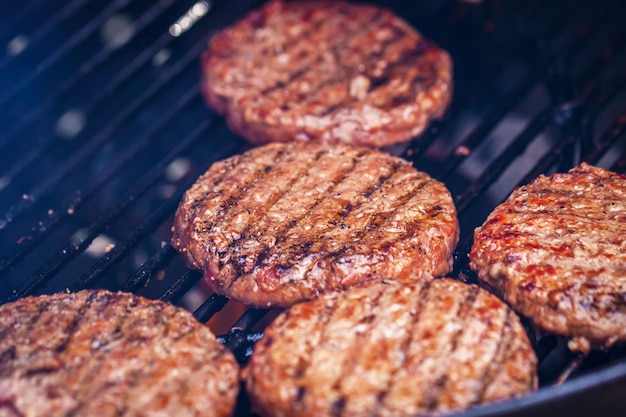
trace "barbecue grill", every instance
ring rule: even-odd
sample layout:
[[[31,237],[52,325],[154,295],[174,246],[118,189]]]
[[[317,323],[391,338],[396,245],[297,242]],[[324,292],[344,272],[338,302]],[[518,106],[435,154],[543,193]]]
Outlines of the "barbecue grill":
[[[168,243],[174,211],[184,191],[215,161],[242,151],[248,146],[205,106],[199,92],[200,55],[212,34],[262,2],[214,0],[118,0],[110,2],[24,0],[16,7],[10,2],[0,3],[0,271],[0,302],[6,302],[28,295],[95,287],[129,291],[171,302],[193,311],[198,320],[208,323],[243,364],[275,311],[249,309],[213,294],[202,285],[200,272],[189,270]],[[455,66],[455,96],[446,116],[409,144],[391,149],[447,185],[456,200],[462,236],[455,258],[454,276],[466,282],[476,280],[466,260],[474,228],[515,188],[541,175],[565,170],[582,161],[626,172],[626,6],[622,1],[463,1],[403,2],[399,0],[384,3],[450,52]],[[626,348],[620,347],[582,357],[570,354],[563,339],[534,333],[530,330],[539,359],[540,391],[528,397],[466,411],[460,416],[545,416],[568,412],[569,416],[626,414]],[[236,414],[251,414],[243,393]]]

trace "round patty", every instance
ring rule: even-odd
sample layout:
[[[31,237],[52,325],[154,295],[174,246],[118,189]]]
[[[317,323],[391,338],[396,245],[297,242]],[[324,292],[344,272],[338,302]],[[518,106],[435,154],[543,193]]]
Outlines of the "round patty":
[[[404,142],[421,133],[432,119],[442,116],[451,99],[452,90],[451,61],[448,55],[387,9],[369,5],[361,5],[338,1],[271,1],[213,37],[202,61],[204,75],[203,90],[209,104],[219,113],[225,116],[231,128],[251,142],[257,144],[298,140],[340,143],[378,147]]]
[[[557,173],[550,177],[542,176],[528,185],[515,190],[509,198],[492,212],[483,225],[475,230],[475,240],[470,254],[471,266],[482,280],[515,309],[532,320],[537,327],[546,331],[571,337],[570,349],[586,352],[590,347],[607,348],[617,341],[626,341],[626,176],[583,164],[565,173]]]
[[[238,366],[233,355],[220,344],[208,328],[197,322],[189,312],[163,302],[153,301],[127,293],[114,293],[102,290],[87,290],[76,293],[67,293],[25,298],[0,307],[0,416],[230,416],[238,393]]]
[[[342,293],[328,293],[310,302],[301,303],[282,313],[266,329],[263,339],[255,345],[247,375],[247,388],[254,408],[262,416],[399,416],[430,415],[461,410],[477,404],[506,399],[532,391],[537,387],[535,354],[515,313],[496,297],[474,285],[468,285],[446,278],[412,283],[401,283],[397,281],[369,281]]]
[[[444,275],[451,271],[453,251],[458,241],[458,224],[455,207],[449,192],[443,184],[416,170],[405,160],[377,150],[313,142],[309,143],[275,143],[256,148],[214,164],[185,194],[176,213],[172,241],[173,246],[182,253],[190,266],[204,271],[205,281],[215,292],[256,307],[286,306],[312,298],[327,290],[340,290],[372,277],[385,277],[418,279]]]

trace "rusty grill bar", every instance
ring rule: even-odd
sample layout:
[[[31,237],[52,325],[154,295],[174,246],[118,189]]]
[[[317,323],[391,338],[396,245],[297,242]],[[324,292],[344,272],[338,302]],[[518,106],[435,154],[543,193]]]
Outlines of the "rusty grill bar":
[[[183,192],[214,162],[246,149],[244,141],[229,130],[222,119],[206,108],[199,93],[199,56],[212,34],[261,1],[165,1],[119,0],[107,3],[83,0],[66,3],[29,0],[16,9],[0,4],[0,43],[4,48],[0,61],[0,303],[29,295],[94,287],[129,291],[175,303],[193,311],[197,319],[217,328],[220,340],[245,363],[271,314],[264,310],[247,309],[203,289],[199,272],[189,270],[167,242],[174,212]],[[515,188],[544,173],[565,170],[582,161],[626,172],[626,13],[626,5],[619,1],[587,2],[498,1],[468,2],[457,0],[411,4],[399,0],[385,3],[451,52],[455,67],[455,96],[446,116],[405,147],[391,149],[448,185],[456,200],[462,232],[453,275],[465,281],[475,280],[466,260],[474,228]],[[558,337],[537,337],[541,391],[527,398],[467,412],[465,416],[546,415],[564,408],[571,415],[585,415],[584,401],[591,401],[595,413],[626,410],[626,406],[616,393],[626,387],[626,352],[622,346],[584,358],[572,356]],[[185,15],[194,17],[183,26],[173,27]],[[236,414],[248,415],[244,400]]]

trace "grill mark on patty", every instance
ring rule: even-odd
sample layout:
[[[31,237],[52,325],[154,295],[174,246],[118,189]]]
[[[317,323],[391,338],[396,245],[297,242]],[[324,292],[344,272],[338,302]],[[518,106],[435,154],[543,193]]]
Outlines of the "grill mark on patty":
[[[365,98],[363,102],[372,103],[382,110],[388,111],[397,106],[416,102],[416,94],[420,91],[425,90],[437,80],[436,74],[430,74],[430,67],[427,76],[419,71],[424,69],[419,65],[424,55],[430,51],[429,44],[426,40],[420,39],[412,49],[400,56],[386,67],[383,74],[373,79],[373,87]],[[398,88],[398,84],[401,86],[409,86],[404,90]],[[422,84],[426,86],[418,89],[417,86]],[[377,97],[383,97],[382,101],[378,100]]]
[[[306,75],[310,75],[310,82],[317,83],[312,85],[310,89],[313,92],[320,87],[320,82],[323,78],[316,72],[314,73],[311,69],[324,62],[324,53],[327,51],[323,48],[318,48],[315,55],[307,55],[313,59],[307,61],[301,59],[302,66],[294,68],[294,71],[290,73],[287,81],[280,81],[271,86],[260,91],[260,95],[267,97],[272,97],[274,93],[280,92],[281,98],[285,91],[291,94],[297,82],[301,80]],[[367,28],[378,23],[381,18],[381,14],[375,14],[375,15],[360,23],[356,28],[342,31],[338,31],[338,35],[330,39],[334,41],[327,46],[330,50],[356,34],[366,32]],[[329,34],[325,33],[323,37],[326,40]],[[261,58],[266,59],[260,54]]]
[[[297,34],[291,35],[290,31],[280,31],[285,35],[286,41],[284,44],[276,42],[276,37],[258,37],[257,29],[272,25],[272,22],[268,22],[268,17],[276,17],[275,13],[264,8],[251,12],[245,19],[241,21],[246,27],[235,32],[237,34],[245,33],[249,37],[243,42],[230,36],[225,39],[215,38],[211,41],[212,47],[216,42],[222,47],[214,48],[209,48],[212,54],[218,53],[217,55],[226,60],[231,58],[240,56],[244,53],[249,52],[263,56],[268,52],[273,52],[274,56],[279,48],[283,50],[298,43],[301,39]],[[313,24],[313,28],[319,30],[327,20],[323,14],[319,14],[318,18]],[[289,22],[285,20],[279,24],[282,27],[289,26]],[[231,35],[233,34],[227,31],[218,34],[218,36]],[[315,8],[310,8],[302,14],[310,13]],[[223,54],[225,48],[229,53]],[[235,58],[235,62],[240,61]]]
[[[35,324],[43,318],[43,314],[49,307],[50,302],[42,302],[37,307],[37,313],[28,315],[28,321],[20,321],[19,331],[15,332],[10,332],[14,325],[8,326],[3,330],[0,340],[0,347],[2,347],[2,357],[13,358],[11,361],[0,360],[0,377],[7,376],[14,372],[16,363],[14,361],[17,357],[16,353],[18,349],[15,340],[22,340],[22,334],[30,335]],[[29,305],[27,309],[31,309]],[[16,313],[14,317],[18,317]]]
[[[213,230],[221,229],[225,237],[223,245],[227,251],[240,241],[248,228],[261,217],[264,213],[290,190],[300,177],[309,172],[322,155],[329,152],[324,149],[320,149],[313,153],[299,152],[288,154],[296,157],[292,160],[278,159],[274,165],[263,170],[263,174],[255,181],[244,189],[237,198],[237,209],[231,209],[214,223]],[[237,218],[244,215],[241,221]]]
[[[307,345],[300,356],[299,366],[295,369],[294,378],[294,386],[298,386],[298,391],[294,401],[296,410],[304,399],[306,392],[306,383],[303,381],[306,370],[309,367],[313,353],[318,347],[323,336],[323,332],[337,310],[336,308],[337,300],[333,299],[331,304],[327,303],[321,313],[314,321],[312,316],[306,323],[313,327],[307,334],[312,334],[311,343]],[[285,314],[285,320],[289,317],[291,311],[287,310]]]
[[[342,184],[342,181],[354,172],[357,167],[362,161],[362,156],[370,157],[365,150],[360,150],[352,159],[353,164],[346,170],[342,170],[335,173],[335,177],[331,180],[332,186],[323,193],[319,193],[312,201],[313,203],[308,211],[303,212],[300,216],[294,216],[289,222],[284,221],[279,229],[275,233],[276,242],[274,246],[266,247],[260,247],[256,250],[252,250],[240,255],[239,260],[226,262],[222,263],[222,270],[227,267],[231,267],[237,272],[232,280],[226,283],[226,287],[229,288],[238,280],[242,277],[242,272],[247,273],[262,266],[268,256],[279,244],[284,236],[290,235],[290,232],[299,226],[302,220],[312,215],[320,204],[324,202],[327,195],[332,194],[337,187]],[[241,259],[245,259],[245,262],[252,265],[244,269],[241,266]]]
[[[454,350],[459,335],[463,330],[463,321],[458,320],[474,301],[476,288],[472,297],[467,297],[467,291],[445,291],[447,284],[441,280],[433,280],[430,290],[428,299],[425,303],[419,319],[414,325],[407,353],[409,357],[404,365],[394,376],[394,381],[385,398],[385,409],[394,412],[402,412],[406,414],[423,414],[437,404],[438,389],[445,381],[446,366],[442,363]],[[413,387],[414,395],[406,396],[406,389],[409,385]]]
[[[357,414],[357,410],[367,410],[370,415],[376,415],[382,403],[382,399],[393,381],[394,375],[398,368],[402,367],[406,359],[406,348],[411,336],[412,325],[418,319],[423,301],[427,296],[430,281],[421,281],[412,286],[410,294],[405,294],[408,288],[401,285],[385,285],[385,292],[377,304],[376,309],[372,314],[373,318],[372,325],[362,333],[365,339],[364,343],[358,343],[360,352],[355,352],[343,378],[342,391],[347,400],[342,410],[344,415],[350,415]],[[386,381],[381,381],[380,367],[390,368]],[[362,380],[365,380],[370,388],[367,397],[363,396]],[[346,390],[346,386],[356,387],[359,392],[358,400],[351,391]],[[357,371],[356,367],[358,363],[368,364],[372,367]],[[388,312],[396,303],[408,308]],[[379,340],[373,336],[373,328],[382,333]],[[390,343],[387,334],[392,332],[394,336],[401,335],[395,338]],[[374,374],[370,379],[370,373]],[[394,359],[399,356],[400,360]]]
[[[260,159],[257,155],[245,154],[245,159],[236,164],[233,170],[226,172],[219,184],[224,184],[227,178],[233,178],[232,188],[228,189],[218,189],[209,192],[218,198],[219,204],[212,221],[206,223],[205,216],[196,214],[212,209],[213,202],[207,197],[209,193],[202,193],[202,199],[195,197],[195,201],[199,202],[198,209],[194,218],[193,226],[195,232],[206,231],[211,230],[220,221],[225,217],[234,216],[237,211],[233,209],[245,195],[249,194],[250,189],[254,188],[255,184],[264,181],[265,177],[271,169],[270,163],[281,163],[283,157],[287,157],[289,153],[284,149],[280,149],[274,154],[269,154],[267,159],[264,158]],[[243,178],[238,175],[240,170],[243,171]],[[228,208],[224,216],[220,216]],[[245,175],[246,171],[251,174]],[[198,221],[194,220],[198,217]],[[199,224],[202,224],[201,229]]]
[[[215,162],[213,170],[202,175],[199,179],[202,183],[195,184],[191,187],[190,192],[199,192],[204,198],[215,192],[221,193],[227,191],[233,191],[226,188],[229,184],[225,181],[228,177],[223,174],[234,170],[238,167],[241,167],[243,162],[248,159],[246,155],[238,155],[222,161]],[[189,207],[184,216],[184,222],[187,224],[198,215],[203,201],[195,200]],[[210,183],[212,188],[209,191],[206,183]]]
[[[311,80],[317,80],[321,81],[307,92],[298,94],[292,102],[300,108],[305,108],[312,102],[317,101],[321,94],[322,88],[332,84],[337,85],[346,84],[346,92],[348,89],[349,80],[355,75],[360,72],[358,65],[354,65],[346,61],[354,58],[354,54],[350,51],[355,49],[359,51],[361,60],[368,57],[369,51],[365,49],[371,37],[371,27],[379,24],[383,18],[389,17],[379,13],[371,22],[366,22],[353,33],[345,37],[349,43],[341,42],[336,42],[328,46],[327,52],[333,54],[338,69],[331,78],[322,80],[318,75],[311,73]],[[386,51],[391,45],[395,44],[404,37],[406,37],[406,32],[401,32],[395,31],[393,37],[380,45],[381,53]],[[347,94],[349,103],[354,97]],[[347,103],[342,102],[334,106],[337,107]],[[365,72],[367,67],[361,63]],[[328,111],[320,115],[322,116],[327,115]],[[385,24],[387,19],[382,23]]]
[[[327,152],[320,155],[332,159],[339,164],[332,167],[335,177],[325,182],[333,184],[321,192],[317,192],[314,197],[298,201],[300,208],[284,207],[285,210],[289,210],[289,216],[285,216],[279,224],[272,227],[265,225],[271,222],[268,217],[276,208],[280,212],[281,203],[288,201],[290,196],[300,196],[308,190],[300,186],[302,182],[306,181],[306,177],[317,178],[315,171],[311,173],[310,166],[298,175],[282,195],[275,199],[269,207],[265,207],[263,215],[255,222],[250,222],[248,228],[242,232],[240,238],[231,242],[226,258],[238,260],[233,265],[239,274],[248,273],[259,264],[256,260],[262,253],[270,249],[271,245],[264,245],[254,246],[245,251],[235,246],[255,237],[267,238],[269,234],[277,239],[284,234],[286,229],[297,224],[312,210],[325,199],[340,182],[340,180],[354,170],[358,162],[367,151],[361,149],[352,156],[350,165],[346,165],[344,161],[334,155]],[[316,170],[320,165],[320,159],[315,159],[316,165]],[[296,209],[300,213],[293,214]],[[316,189],[320,190],[318,185]]]
[[[607,267],[611,264],[608,259],[604,260],[601,255],[611,255],[615,258],[619,258],[619,248],[624,240],[620,235],[619,230],[595,227],[594,232],[595,236],[585,239],[581,239],[579,234],[580,226],[571,227],[572,232],[559,234],[558,229],[570,229],[566,227],[556,227],[549,231],[547,223],[543,222],[537,226],[543,228],[540,234],[534,233],[530,230],[519,229],[507,230],[500,229],[491,231],[487,234],[483,234],[478,238],[487,240],[508,253],[501,252],[491,257],[502,258],[502,262],[506,265],[518,263],[526,263],[525,259],[539,259],[545,262],[551,260],[570,261],[584,268],[591,267],[595,268],[599,264]],[[600,255],[595,257],[592,263],[588,262],[590,254]],[[582,227],[594,227],[592,225]]]
[[[177,245],[175,234],[174,241],[178,248],[186,249],[195,262],[204,268],[207,260],[204,251],[209,250],[216,252],[220,249],[219,242],[215,242],[215,235],[211,239],[212,230],[217,222],[221,220],[221,214],[225,211],[229,213],[247,191],[251,187],[265,176],[272,160],[278,164],[286,151],[280,148],[275,154],[264,155],[246,154],[246,162],[237,164],[232,171],[227,172],[219,184],[223,184],[227,178],[232,180],[231,188],[223,190],[218,189],[213,192],[213,200],[205,193],[197,194],[197,189],[192,188],[186,195],[182,203],[183,206],[190,199],[201,208],[202,214],[194,217],[192,223],[179,232],[180,240]],[[250,175],[237,176],[240,170],[248,171]],[[209,242],[208,248],[200,247]],[[202,184],[202,178],[195,184]],[[268,161],[264,159],[269,156]]]
[[[156,364],[151,361],[145,362],[139,367],[131,371],[127,377],[129,381],[121,396],[118,411],[118,415],[123,415],[134,403],[135,395],[141,394],[145,395],[144,387],[140,387],[140,392],[137,392],[138,385],[150,377],[150,371],[156,369],[154,365],[159,365],[158,361]],[[168,325],[169,319],[176,316],[176,310],[169,306],[164,309],[169,314],[164,318],[160,319],[158,315],[154,315],[155,322],[161,329],[162,333],[151,339],[160,344],[164,340],[169,340],[168,336],[170,329]],[[101,397],[108,387],[106,383],[97,391],[93,393],[85,402],[86,405],[93,404],[93,399]],[[181,342],[181,338],[194,333],[194,329],[190,326],[178,340],[174,340],[169,348],[174,350],[174,345]],[[157,387],[165,385],[172,385],[170,380],[162,378],[156,378],[159,382]],[[198,368],[197,365],[190,373],[193,375]],[[175,395],[183,395],[182,387],[177,387],[182,389]],[[213,357],[207,363],[214,363]],[[164,395],[167,399],[170,395]],[[220,354],[225,353],[222,350]],[[184,368],[181,372],[186,371]]]
[[[346,393],[344,384],[341,383],[346,381],[350,374],[350,370],[354,371],[359,360],[363,352],[367,352],[364,347],[377,323],[376,320],[386,314],[386,309],[392,303],[395,296],[400,292],[400,288],[396,287],[390,290],[390,287],[384,286],[382,291],[372,300],[371,313],[364,317],[361,321],[366,327],[364,330],[357,334],[352,344],[352,348],[347,361],[342,367],[347,373],[342,374],[341,378],[333,384],[335,389],[339,390],[340,396],[338,400],[341,406],[333,409],[339,411],[337,415],[342,417],[346,412],[346,406],[350,405],[350,393]],[[387,295],[390,297],[389,303],[384,303]]]
[[[460,405],[457,398],[462,397],[463,403],[472,404],[477,403],[482,386],[481,385],[502,342],[503,334],[502,330],[507,323],[509,310],[503,306],[501,301],[485,292],[480,292],[476,298],[472,307],[468,310],[463,331],[457,342],[457,349],[448,356],[449,367],[446,380],[439,397],[439,409],[452,410],[457,409]],[[501,372],[507,364],[513,361],[498,364]],[[468,357],[467,350],[473,351],[473,357]],[[496,335],[492,330],[496,328],[501,330]]]
[[[99,333],[91,332],[87,332],[85,341],[80,341],[83,343],[88,342],[90,353],[87,357],[83,359],[76,369],[71,372],[78,377],[75,383],[72,397],[77,399],[77,404],[67,412],[67,417],[76,416],[85,403],[86,399],[85,397],[91,388],[94,381],[105,361],[109,359],[109,355],[104,353],[112,343],[120,339],[126,335],[122,331],[123,325],[130,315],[132,308],[138,304],[138,299],[133,296],[131,304],[126,305],[122,311],[116,308],[114,312],[110,310],[110,306],[114,304],[113,300],[117,301],[122,297],[118,294],[104,294],[100,292],[90,294],[90,298],[95,297],[106,301],[97,303],[94,307],[86,310],[84,316],[86,321],[103,320],[102,323],[107,325],[114,331],[103,331]],[[75,336],[68,345],[68,349],[74,348],[77,342]],[[104,321],[104,317],[102,317],[104,312],[108,313],[108,320]],[[89,384],[85,383],[89,380]]]
[[[412,319],[409,325],[407,326],[408,330],[406,339],[404,340],[400,349],[402,353],[402,361],[392,371],[386,387],[378,394],[377,404],[372,414],[378,416],[385,405],[387,397],[398,381],[396,375],[402,370],[406,369],[407,363],[409,356],[410,346],[413,339],[412,336],[413,331],[420,320],[425,307],[430,301],[430,292],[432,281],[419,281],[415,284],[419,286],[419,290],[411,297],[410,302],[416,306]]]
[[[393,305],[394,299],[401,290],[397,285],[392,287],[384,285],[382,290],[375,299],[371,300],[371,306],[366,310],[370,312],[355,325],[358,327],[363,326],[364,328],[356,333],[351,345],[346,359],[340,367],[346,371],[332,384],[332,389],[338,392],[339,398],[334,401],[331,407],[331,414],[336,417],[344,416],[347,411],[346,408],[350,402],[351,393],[346,389],[346,385],[350,385],[349,381],[359,363],[363,362],[365,355],[370,354],[371,350],[367,349],[367,343],[370,339],[378,323],[386,314],[386,309],[391,305]],[[363,374],[357,377],[364,378]],[[380,356],[378,359],[383,360]]]
[[[507,362],[507,357],[515,334],[512,330],[513,311],[507,308],[506,313],[505,323],[502,327],[496,351],[495,351],[489,367],[480,380],[481,386],[477,392],[476,398],[473,402],[472,405],[484,402],[486,398],[487,390],[491,385],[495,379],[503,370]]]
[[[322,248],[329,245],[329,242],[341,242],[341,246],[334,250],[330,248],[325,255],[307,270],[307,274],[311,272],[316,265],[327,263],[337,263],[347,251],[358,251],[353,242],[361,242],[362,247],[366,247],[368,253],[375,254],[376,250],[369,245],[381,238],[376,234],[384,225],[399,209],[404,208],[408,200],[412,197],[412,193],[418,192],[426,185],[427,181],[416,181],[415,177],[404,179],[398,184],[392,184],[393,175],[383,180],[372,192],[369,197],[380,194],[382,199],[387,199],[385,186],[400,188],[406,182],[413,186],[405,188],[398,199],[391,200],[392,207],[388,210],[381,212],[376,210],[376,206],[371,206],[376,199],[372,198],[346,213],[342,223],[348,225],[357,222],[352,220],[361,214],[364,204],[372,208],[370,215],[362,226],[355,230],[347,226],[343,235],[335,236],[330,232],[330,236],[326,233],[321,236],[316,243]],[[390,241],[396,241],[396,237],[387,236]],[[341,228],[329,231],[342,231]],[[367,236],[365,242],[360,241]]]
[[[338,190],[337,194],[354,193],[356,197],[339,202],[332,202],[328,199],[321,201],[329,203],[325,206],[319,205],[313,210],[293,228],[284,234],[288,239],[278,240],[276,244],[264,257],[260,256],[257,264],[262,266],[268,259],[276,262],[272,258],[277,256],[285,258],[284,254],[288,254],[287,259],[292,265],[313,254],[317,258],[325,254],[317,252],[321,249],[319,245],[319,236],[331,228],[336,228],[341,232],[341,218],[353,210],[354,206],[362,204],[369,196],[383,185],[403,164],[401,161],[386,161],[386,166],[389,172],[365,184],[361,181],[355,186],[345,187],[350,183],[346,175],[333,190],[333,194]],[[312,225],[310,230],[306,230],[306,227],[301,227],[305,220],[309,220],[311,225],[326,224],[324,228],[314,228]],[[359,177],[356,167],[351,173],[355,178]],[[310,266],[301,274],[305,277],[310,270]],[[346,234],[340,235],[336,239],[344,239]],[[329,204],[337,205],[337,207],[328,207]],[[324,214],[320,219],[318,211]],[[289,239],[296,234],[296,239]]]
[[[259,255],[257,259],[257,266],[263,266],[269,259],[273,262],[276,257],[286,258],[287,253],[290,260],[300,259],[310,253],[314,243],[317,239],[321,230],[327,230],[327,227],[313,229],[313,225],[326,223],[334,227],[333,222],[337,222],[341,217],[344,210],[351,211],[354,204],[360,204],[389,177],[405,163],[398,160],[384,160],[383,164],[389,172],[380,174],[380,170],[376,171],[379,176],[365,183],[361,171],[370,172],[370,160],[376,161],[381,159],[381,155],[367,153],[364,158],[359,159],[355,167],[338,180],[334,186],[326,193],[326,197],[313,207],[311,211],[286,232],[282,233],[281,237],[286,237],[286,239],[278,239],[273,247]],[[354,199],[338,201],[327,198],[339,194],[344,195],[351,192],[355,195]],[[351,184],[352,180],[356,181],[357,185]],[[330,204],[337,207],[329,207]],[[339,228],[339,223],[335,226]]]
[[[353,353],[357,339],[351,336],[351,329],[346,328],[346,321],[360,322],[370,316],[372,310],[384,292],[384,287],[377,288],[377,292],[373,294],[366,290],[357,291],[348,297],[343,297],[335,303],[335,310],[330,320],[325,325],[317,349],[313,351],[309,365],[323,363],[327,355],[332,355],[334,363],[338,363],[338,357],[342,358],[342,364],[345,364]],[[313,367],[309,366],[306,370],[303,377],[307,382],[308,390],[303,394],[302,403],[312,397],[314,402],[317,395],[332,396],[337,397],[336,400],[340,400],[340,394],[337,390],[337,384],[341,377],[344,366],[337,366],[332,369],[327,369],[322,366],[317,365]],[[327,372],[334,372],[334,377],[331,382]],[[317,377],[314,371],[324,373],[322,378]],[[342,345],[347,349],[338,349]],[[316,381],[323,381],[323,383],[316,383]]]
[[[426,393],[420,404],[420,408],[424,409],[427,411],[432,411],[436,409],[441,399],[441,394],[449,376],[449,370],[455,365],[449,361],[438,368],[437,376],[435,380],[435,384]],[[452,335],[450,343],[451,347],[447,357],[453,356],[458,346],[458,342],[462,336],[463,332],[467,330],[469,326],[469,316],[468,311],[471,309],[477,298],[479,289],[477,286],[472,286],[466,298],[459,308],[458,318],[461,319],[457,331]]]

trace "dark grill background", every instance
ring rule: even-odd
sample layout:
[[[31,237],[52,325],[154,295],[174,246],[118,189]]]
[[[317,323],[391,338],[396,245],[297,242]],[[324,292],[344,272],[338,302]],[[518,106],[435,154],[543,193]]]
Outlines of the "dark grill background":
[[[199,56],[212,34],[261,1],[199,2],[184,0],[51,1],[23,0],[17,8],[10,2],[0,3],[0,300],[4,302],[28,295],[93,287],[125,290],[183,305],[220,334],[222,340],[244,363],[270,314],[261,310],[250,310],[209,293],[200,282],[200,273],[188,270],[168,244],[173,215],[182,194],[211,163],[246,149],[244,141],[229,131],[222,119],[206,108],[199,93]],[[620,1],[487,1],[475,4],[460,1],[404,2],[399,0],[385,3],[449,51],[455,63],[455,97],[447,116],[407,146],[390,149],[447,184],[456,200],[462,232],[454,276],[472,281],[466,258],[473,229],[517,186],[528,182],[540,174],[566,170],[582,160],[622,172],[626,171],[626,4]],[[551,415],[565,410],[570,415],[625,414],[626,365],[623,347],[579,359],[568,353],[563,340],[551,336],[537,338],[542,390],[531,397],[469,412],[465,415]],[[249,414],[243,398],[238,414]]]

